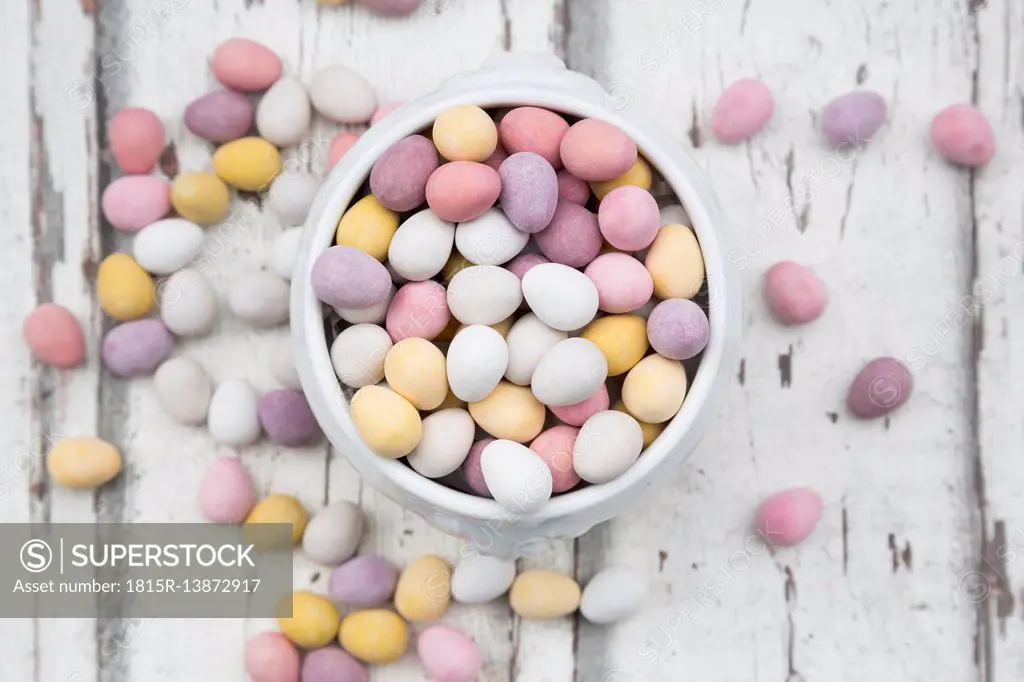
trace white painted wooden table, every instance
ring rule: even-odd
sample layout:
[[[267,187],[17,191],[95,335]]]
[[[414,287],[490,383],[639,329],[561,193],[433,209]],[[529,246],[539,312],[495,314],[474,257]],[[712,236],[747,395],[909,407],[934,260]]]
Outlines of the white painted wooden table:
[[[451,610],[444,619],[472,633],[486,654],[485,681],[595,682],[920,680],[1010,682],[1024,678],[1024,630],[1017,592],[1024,573],[1016,558],[1024,549],[1022,438],[1024,434],[1024,193],[1024,7],[1018,0],[890,2],[886,0],[433,0],[410,20],[380,20],[355,7],[319,8],[310,0],[2,0],[0,50],[5,90],[0,112],[0,279],[3,332],[0,521],[199,521],[194,494],[202,469],[217,452],[204,431],[175,426],[160,412],[147,381],[122,382],[100,370],[96,342],[105,324],[93,296],[96,263],[125,242],[101,221],[97,197],[114,172],[105,143],[104,123],[124,104],[151,107],[165,120],[182,170],[207,166],[211,149],[186,132],[180,118],[186,103],[215,86],[205,63],[216,42],[246,35],[273,46],[300,77],[329,62],[343,62],[365,73],[385,100],[414,98],[499,49],[551,50],[607,86],[614,105],[638,107],[680,138],[711,176],[732,220],[748,296],[745,350],[717,427],[688,465],[640,509],[523,563],[573,572],[584,580],[603,565],[623,562],[650,572],[654,592],[643,616],[611,629],[568,620],[545,624],[517,622],[504,604]],[[241,682],[243,642],[269,622],[0,620],[3,682]],[[359,500],[372,521],[364,546],[401,562],[426,551],[456,553],[457,544],[362,485],[341,456],[323,446],[294,451],[263,443],[240,452],[263,490],[295,492],[311,509],[337,499]],[[127,457],[125,474],[94,496],[48,487],[41,458],[51,440],[68,434],[97,434],[119,444]],[[759,298],[758,277],[780,257],[809,263],[827,280],[833,302],[821,323],[794,332],[771,323]],[[88,367],[60,374],[33,366],[20,340],[21,319],[37,302],[53,300],[72,308],[90,335]],[[750,517],[759,497],[790,485],[814,485],[827,501],[821,527],[803,547],[769,554],[749,531]],[[891,104],[890,123],[864,152],[842,158],[824,148],[815,132],[816,113],[827,100],[860,84],[878,90]],[[928,121],[946,103],[976,101],[996,128],[1000,152],[986,168],[973,173],[941,164],[927,142]],[[886,354],[904,358],[917,376],[916,396],[892,420],[858,424],[841,409],[846,384],[865,359]],[[726,148],[708,139],[708,111],[725,84],[749,74],[763,78],[777,95],[776,115],[766,131],[748,144]],[[273,387],[264,362],[273,333],[253,333],[226,316],[216,334],[185,347],[219,379],[246,375],[263,391]],[[209,232],[226,250],[207,270],[222,294],[233,275],[263,265],[280,224],[246,203],[247,221]],[[294,155],[322,170],[332,127],[325,126]],[[412,655],[374,673],[374,680],[422,680]],[[326,573],[300,562],[297,584],[324,590]]]

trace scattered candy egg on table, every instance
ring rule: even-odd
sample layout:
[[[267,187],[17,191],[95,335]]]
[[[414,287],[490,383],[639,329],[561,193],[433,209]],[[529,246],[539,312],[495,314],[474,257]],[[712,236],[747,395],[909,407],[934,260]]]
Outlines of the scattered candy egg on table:
[[[744,141],[764,128],[771,118],[774,108],[774,101],[770,90],[762,81],[752,78],[744,78],[733,83],[723,91],[713,109],[711,123],[714,134],[719,141],[728,144],[734,144]]]
[[[334,167],[355,143],[359,139],[359,134],[344,131],[337,134],[331,141],[328,152],[328,160],[325,168],[329,171]]]
[[[260,398],[258,409],[259,420],[263,430],[272,443],[292,447],[308,446],[318,440],[322,434],[319,426],[303,393],[297,390],[285,388],[269,391]]]
[[[421,440],[408,456],[409,465],[416,471],[427,478],[440,478],[456,471],[466,458],[472,445],[475,432],[475,423],[467,410],[459,408],[449,408],[432,413],[423,419]]]
[[[121,253],[112,253],[100,263],[97,273],[96,289],[100,307],[105,313],[114,319],[123,322],[137,319],[145,316],[152,310],[156,303],[153,280],[131,256]]]
[[[455,246],[465,259],[475,265],[503,265],[521,252],[529,240],[529,234],[515,227],[505,213],[497,209],[491,209],[476,218],[459,223],[455,230]]]
[[[365,522],[362,510],[356,505],[347,501],[339,501],[331,504],[313,515],[305,528],[302,538],[302,549],[308,557],[319,564],[327,566],[337,566],[348,560],[355,554],[363,535]]]
[[[137,263],[148,272],[158,275],[169,275],[187,266],[201,248],[204,238],[203,230],[196,224],[180,218],[169,218],[156,221],[138,232],[133,241],[133,254]]]
[[[172,333],[179,336],[191,337],[204,335],[211,330],[215,324],[218,308],[217,297],[212,285],[202,272],[193,268],[185,268],[160,281],[157,294],[160,318]]]
[[[261,98],[256,109],[255,121],[257,130],[260,136],[279,147],[295,146],[305,138],[312,118],[310,100],[305,88],[301,81],[291,76],[278,79]]]
[[[648,349],[647,324],[643,318],[635,315],[610,315],[596,319],[584,328],[581,338],[590,342],[598,348],[606,360],[608,376],[617,376],[627,372],[644,358]]]
[[[212,172],[187,172],[179,175],[173,180],[171,187],[171,203],[175,211],[184,219],[203,226],[215,224],[227,216],[230,203],[230,193],[226,184]]]
[[[572,456],[574,444],[580,429],[564,425],[557,425],[544,431],[531,442],[529,447],[543,459],[551,472],[552,478],[552,493],[559,493],[565,492],[573,488],[581,480],[574,470]]]
[[[622,411],[606,410],[595,414],[588,419],[581,428],[572,449],[572,461],[576,474],[582,479],[592,483],[604,483],[616,478],[626,471],[639,457],[643,447],[643,433],[637,421]]]
[[[397,584],[399,573],[396,567],[385,558],[373,555],[360,555],[347,560],[332,571],[329,581],[328,592],[332,600],[357,607],[371,607],[386,603],[391,599]]]
[[[223,382],[216,386],[211,399],[207,417],[208,430],[214,441],[221,444],[231,446],[239,446],[251,444],[257,440],[261,431],[258,411],[259,399],[254,389],[244,380],[232,379]]]
[[[430,679],[439,682],[476,682],[483,665],[482,659],[475,641],[460,631],[446,625],[432,625],[421,631],[417,641],[417,653]]]
[[[370,676],[365,667],[349,654],[338,647],[331,646],[309,652],[303,659],[301,670],[301,682],[369,682]]]
[[[582,328],[595,317],[599,304],[599,295],[595,284],[583,273],[568,266],[558,263],[550,263],[534,266],[524,276],[522,282],[523,297],[532,310],[543,323],[556,330],[568,332]]]
[[[149,173],[157,163],[164,148],[165,134],[164,126],[157,115],[146,108],[128,107],[118,111],[111,120],[108,129],[108,138],[111,151],[119,167],[127,174],[142,174]]]
[[[481,604],[491,602],[507,592],[515,578],[516,572],[515,560],[481,555],[465,556],[455,566],[452,578],[452,596],[455,601],[466,604]]]
[[[846,93],[832,100],[822,110],[820,124],[822,134],[830,145],[834,147],[863,146],[873,138],[886,120],[886,102],[877,92],[867,90]]]
[[[610,399],[606,384],[602,384],[594,394],[579,403],[563,406],[549,406],[553,414],[560,420],[566,424],[577,427],[581,426],[592,416],[598,412],[608,409]]]
[[[589,621],[596,624],[608,624],[624,620],[635,615],[641,611],[647,598],[648,586],[646,577],[638,571],[626,567],[614,566],[603,569],[592,578],[583,590],[579,608],[582,615]]]
[[[302,227],[293,227],[282,232],[274,239],[270,263],[271,269],[279,276],[285,280],[290,281],[297,262],[303,233]]]
[[[432,622],[438,620],[450,605],[452,568],[447,560],[435,555],[424,555],[412,561],[400,575],[396,588],[394,599],[395,609],[405,620],[412,622]]]
[[[135,232],[167,215],[171,208],[171,185],[167,180],[156,176],[142,175],[127,175],[111,182],[102,193],[101,206],[104,216],[114,228],[125,231]]]
[[[237,278],[232,284],[228,293],[228,306],[237,317],[257,327],[272,327],[288,321],[290,289],[287,282],[275,274],[265,271],[253,271]]]
[[[548,620],[572,614],[580,605],[581,591],[578,583],[569,576],[549,570],[536,569],[524,572],[517,576],[510,590],[509,599],[512,610],[522,618],[529,620]]]
[[[433,124],[431,138],[439,153],[449,161],[463,161],[482,162],[488,159],[494,152],[498,141],[498,132],[493,120],[482,108],[472,105],[456,105],[439,114]]]
[[[309,81],[308,90],[313,107],[326,118],[337,123],[364,123],[369,121],[377,105],[377,98],[372,86],[365,78],[353,70],[343,65],[330,65],[318,69]]]
[[[266,196],[266,204],[273,213],[277,215],[286,226],[301,226],[304,222],[319,190],[320,180],[312,174],[305,172],[286,172],[276,177],[271,184]]]
[[[241,190],[253,192],[266,190],[281,172],[282,160],[279,152],[273,144],[259,137],[243,137],[224,144],[214,152],[212,161],[213,169],[217,176],[229,185]]]
[[[551,261],[575,268],[586,266],[598,256],[603,244],[603,238],[600,231],[597,216],[583,206],[563,199],[558,202],[555,212],[547,228],[536,234],[534,238],[542,254]]]
[[[707,315],[699,305],[688,299],[668,299],[657,304],[647,319],[646,332],[651,346],[659,355],[676,360],[684,360],[694,357],[704,349],[709,341],[710,331]]]
[[[550,162],[540,155],[530,152],[517,152],[505,159],[499,167],[499,176],[501,180],[501,192],[499,198],[501,208],[509,222],[524,233],[536,233],[546,228],[553,218],[559,196],[559,188],[557,176]]]
[[[395,294],[388,308],[385,325],[392,339],[396,342],[413,337],[432,339],[438,336],[450,321],[451,315],[445,290],[441,284],[429,280],[404,284]]]
[[[499,197],[501,188],[500,176],[496,170],[484,164],[468,161],[453,161],[439,166],[429,177],[425,191],[425,195],[428,206],[441,218],[453,222],[461,222],[471,220],[481,215],[489,209]]]
[[[173,338],[169,330],[161,321],[153,319],[142,319],[123,323],[110,329],[104,337],[101,346],[101,356],[104,364],[110,371],[119,376],[126,377],[142,376],[152,374],[162,362],[168,358],[173,349]]]
[[[292,643],[282,634],[275,632],[262,632],[249,639],[245,646],[244,657],[244,668],[252,682],[300,682],[300,655]]]
[[[770,310],[777,320],[786,325],[794,325],[807,324],[821,316],[827,303],[828,295],[823,283],[812,270],[793,262],[783,261],[773,265],[766,273],[764,279],[765,296]]]
[[[372,194],[382,205],[393,211],[401,212],[413,210],[425,202],[427,181],[439,165],[438,151],[430,140],[421,135],[411,135],[388,148],[375,163],[371,171],[369,181]]]
[[[433,410],[444,400],[448,390],[444,353],[430,341],[417,337],[408,337],[394,344],[385,358],[385,378],[392,390],[405,398],[419,410]]]
[[[761,503],[756,515],[755,524],[760,535],[771,544],[784,547],[796,545],[802,542],[812,533],[820,518],[822,507],[822,501],[819,495],[809,488],[794,488],[776,493]]]
[[[544,354],[537,366],[531,379],[531,389],[538,400],[549,406],[563,406],[576,404],[595,394],[608,376],[608,364],[600,348],[587,338],[573,337],[557,343]]]
[[[418,8],[423,0],[358,0],[360,4],[379,14],[387,16],[404,16],[412,13]]]
[[[208,93],[191,102],[185,109],[183,118],[185,126],[194,134],[201,138],[214,143],[225,143],[246,136],[252,128],[255,120],[255,110],[250,99],[241,93],[228,90],[221,90]]]
[[[61,439],[49,450],[46,460],[47,470],[51,478],[56,484],[67,488],[84,489],[96,488],[110,481],[120,472],[122,465],[122,458],[117,448],[104,440],[93,437],[77,437]]]
[[[502,380],[487,396],[480,400],[469,403],[469,411],[480,428],[494,437],[524,443],[530,441],[538,435],[543,427],[545,416],[545,407],[534,395],[529,387],[518,386]]]
[[[286,388],[301,389],[301,384],[296,367],[293,349],[289,338],[282,338],[275,342],[270,353],[268,363],[271,375],[280,385]]]
[[[282,634],[302,649],[316,649],[325,646],[336,638],[341,620],[336,608],[326,597],[306,591],[297,591],[291,594],[292,612],[291,617],[278,617],[278,624]]]
[[[623,174],[613,179],[601,182],[590,182],[589,187],[599,200],[603,200],[611,191],[624,186],[634,186],[649,192],[653,183],[653,173],[651,167],[643,157],[638,156],[633,165]]]
[[[503,507],[514,508],[521,513],[529,514],[539,510],[551,497],[553,486],[553,480],[550,469],[542,457],[522,444],[511,440],[499,439],[487,445],[481,455],[481,467],[488,489],[496,501]]]
[[[967,104],[957,104],[945,108],[934,117],[931,124],[931,139],[938,152],[949,161],[963,166],[978,167],[988,162],[995,155],[995,141],[992,128],[982,112],[974,106]]]
[[[63,369],[73,368],[81,364],[85,357],[85,339],[80,323],[68,309],[55,303],[43,303],[34,309],[25,319],[22,326],[22,335],[36,359],[44,364]]]
[[[341,246],[347,246],[360,249],[379,261],[386,259],[390,242],[398,228],[399,218],[395,212],[385,207],[372,195],[368,195],[358,201],[344,213],[339,222],[336,232],[336,243]]]
[[[213,392],[213,383],[211,378],[198,362],[188,357],[175,357],[165,361],[157,368],[153,378],[154,391],[163,408],[171,418],[179,423],[187,425],[198,425],[205,422]]]
[[[569,126],[565,119],[554,112],[538,107],[525,106],[514,108],[502,117],[499,127],[500,140],[504,148],[512,153],[529,152],[541,156],[556,170],[561,168],[560,146]]]
[[[565,133],[560,144],[560,157],[566,169],[575,176],[586,181],[604,181],[611,180],[627,172],[637,159],[638,151],[635,142],[615,125],[599,119],[585,118],[573,124]]]
[[[687,377],[681,363],[658,355],[649,355],[636,364],[627,374],[622,389],[622,399],[630,414],[635,415],[637,419],[652,423],[666,422],[676,414],[681,406],[687,390]]]
[[[408,455],[420,441],[422,434],[422,422],[418,411],[409,401],[390,389],[375,385],[361,387],[350,401],[351,418],[358,432],[368,447],[377,454],[383,457],[395,459]]]
[[[331,346],[330,355],[335,372],[343,384],[352,388],[359,388],[379,383],[384,377],[386,356],[393,346],[391,338],[384,328],[368,323],[354,325],[342,331],[335,339]]]
[[[645,260],[645,266],[650,273],[654,284],[654,294],[661,299],[675,298],[692,298],[703,288],[705,277],[705,266],[698,241],[692,230],[680,224],[670,224],[662,226],[650,247]]]
[[[487,437],[476,441],[473,445],[466,459],[460,469],[464,480],[473,492],[482,497],[492,497],[484,479],[482,469],[481,462],[482,450],[496,439]]]
[[[890,357],[880,357],[871,361],[860,370],[851,384],[847,398],[847,406],[854,415],[863,419],[874,419],[888,414],[903,404],[910,398],[914,385],[914,380],[908,369],[897,359]]]
[[[339,641],[344,650],[359,660],[367,663],[383,665],[398,660],[405,653],[408,643],[408,626],[396,612],[385,609],[370,609],[351,612],[342,621],[338,635]]]
[[[259,524],[263,523],[278,524],[288,524],[292,526],[292,534],[293,544],[299,544],[308,521],[308,513],[299,501],[292,495],[276,493],[269,495],[258,502],[250,512],[245,521],[246,524]]]
[[[280,78],[282,71],[282,64],[280,59],[271,49],[260,43],[246,38],[231,38],[221,43],[214,51],[211,62],[211,70],[218,81],[230,89],[246,92],[257,92],[265,90]]]
[[[407,280],[414,281],[428,280],[441,272],[450,257],[455,237],[455,225],[448,221],[441,220],[429,208],[416,213],[408,218],[398,227],[389,244],[387,260],[401,276]]]
[[[205,471],[199,488],[199,505],[205,519],[213,523],[240,523],[246,520],[257,501],[256,495],[250,475],[237,457],[224,456],[216,459]]]

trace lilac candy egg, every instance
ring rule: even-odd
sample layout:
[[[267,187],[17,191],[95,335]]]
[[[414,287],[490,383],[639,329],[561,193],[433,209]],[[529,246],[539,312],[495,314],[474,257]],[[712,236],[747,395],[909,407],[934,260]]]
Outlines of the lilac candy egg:
[[[833,99],[823,110],[821,116],[821,130],[828,143],[835,147],[853,145],[862,146],[872,139],[886,120],[886,102],[877,92],[867,90],[851,92]]]
[[[648,191],[640,187],[628,185],[617,188],[608,193],[599,205],[598,218],[600,232],[613,247],[625,251],[636,251],[647,248],[654,240],[661,225],[659,208],[656,201]]]
[[[822,501],[819,495],[809,488],[795,488],[776,493],[763,502],[758,510],[755,522],[758,532],[766,540],[776,546],[794,546],[804,541],[813,531],[821,516]]]
[[[430,340],[438,336],[451,319],[451,315],[444,286],[431,280],[417,282],[410,282],[398,289],[387,311],[385,326],[394,343],[410,337],[418,337]]]
[[[908,369],[893,357],[880,357],[869,362],[856,376],[850,387],[847,398],[847,404],[850,410],[855,416],[865,419],[878,418],[891,412],[907,401],[910,397],[914,386],[914,380]]]
[[[333,570],[330,576],[328,587],[328,595],[334,601],[357,607],[374,607],[389,601],[395,590],[399,574],[397,568],[386,559],[375,555],[361,555],[344,562]]]
[[[529,270],[538,265],[551,262],[548,258],[541,254],[535,253],[525,253],[517,256],[505,266],[506,268],[514,274],[521,280]]]
[[[108,331],[102,342],[101,355],[104,363],[110,371],[119,376],[126,377],[142,376],[152,374],[163,361],[169,357],[173,348],[173,339],[171,334],[163,323],[154,319],[142,319],[120,324]]]
[[[566,170],[562,168],[557,174],[559,199],[569,201],[576,204],[585,205],[591,196],[591,190],[588,182],[574,176]]]
[[[317,440],[321,434],[320,428],[303,393],[293,389],[280,389],[268,392],[260,399],[258,409],[259,420],[270,440],[276,444],[293,447],[308,445]]]
[[[519,152],[511,155],[500,165],[499,172],[501,183],[500,201],[502,209],[511,223],[520,230],[531,234],[543,230],[552,220],[558,201],[559,186],[555,171],[547,160],[538,154],[530,152]]]
[[[360,309],[371,307],[386,299],[391,290],[391,278],[387,268],[374,258],[363,251],[350,246],[332,246],[318,256],[311,271],[311,282],[315,295],[323,302],[334,307],[347,309],[351,308]]]
[[[496,439],[490,438],[484,438],[474,443],[469,452],[461,467],[461,472],[466,482],[469,486],[477,495],[490,498],[492,496],[484,479],[482,471],[481,458],[484,448]]]
[[[986,163],[995,155],[995,141],[992,129],[986,118],[976,107],[966,104],[960,104],[945,108],[933,119],[931,127],[931,137],[934,145],[941,155],[954,163],[970,167],[980,166]]]
[[[403,16],[413,13],[420,5],[422,0],[358,0],[360,4],[379,14],[387,16]]]
[[[765,127],[771,118],[774,107],[774,101],[771,92],[762,81],[752,78],[746,78],[737,81],[729,86],[721,95],[715,105],[712,114],[712,129],[716,137],[722,142],[728,144],[738,143],[747,139]]]
[[[224,143],[247,136],[253,125],[255,112],[252,102],[244,95],[235,91],[222,90],[208,93],[195,100],[186,107],[184,114],[184,123],[191,132],[201,138],[216,143]]]
[[[609,313],[626,313],[641,307],[652,297],[654,289],[653,279],[643,263],[627,253],[606,253],[595,258],[584,270],[584,274],[594,282],[598,292],[600,310]]]
[[[668,299],[658,304],[650,314],[647,321],[647,334],[651,346],[658,354],[673,360],[686,360],[699,354],[706,346],[709,340],[709,322],[706,314],[700,306],[688,299]]]
[[[397,212],[403,212],[412,210],[424,203],[427,181],[439,165],[438,153],[432,142],[422,135],[412,135],[394,144],[385,151],[374,165],[370,175],[370,189],[379,202],[387,208]]]
[[[573,267],[584,267],[597,257],[603,245],[603,238],[599,229],[597,217],[584,207],[561,199],[557,205],[555,213],[548,227],[535,235],[534,239],[543,254],[553,262]]]
[[[824,285],[814,272],[804,266],[788,261],[782,261],[772,266],[766,273],[764,283],[766,300],[773,315],[780,322],[787,325],[807,324],[821,316],[827,303],[828,295]]]
[[[127,231],[137,231],[166,216],[171,208],[171,185],[166,179],[155,176],[143,175],[121,177],[109,184],[102,194],[101,205],[104,216],[113,227]]]
[[[370,678],[367,669],[352,656],[335,645],[323,648],[308,652],[303,659],[301,670],[301,682],[369,682]]]

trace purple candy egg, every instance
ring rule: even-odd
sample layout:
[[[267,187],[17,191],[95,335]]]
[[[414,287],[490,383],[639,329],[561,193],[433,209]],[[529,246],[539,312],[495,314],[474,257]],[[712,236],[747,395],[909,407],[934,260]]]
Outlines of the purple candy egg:
[[[121,324],[110,330],[103,339],[101,349],[102,360],[111,372],[122,377],[131,377],[152,374],[163,361],[169,357],[173,348],[173,339],[171,333],[163,323],[154,319],[143,319]]]
[[[261,425],[271,441],[280,445],[296,447],[310,444],[320,437],[321,430],[303,393],[293,389],[281,389],[268,392],[259,401],[258,414]]]
[[[303,659],[301,671],[301,682],[369,682],[370,678],[367,669],[352,656],[338,647],[330,646],[308,652]]]
[[[587,266],[599,253],[604,241],[598,225],[597,217],[584,207],[562,199],[557,205],[554,216],[547,228],[536,234],[534,238],[542,253],[553,262],[576,268]]]
[[[871,361],[858,373],[850,387],[847,399],[848,408],[856,416],[865,419],[873,419],[887,414],[906,402],[912,393],[914,381],[908,369],[893,357],[880,357]]]
[[[659,354],[672,360],[686,360],[699,354],[707,345],[709,338],[709,322],[706,314],[700,306],[688,299],[668,299],[658,304],[651,313],[647,322],[648,338],[653,349]]]
[[[211,92],[202,96],[188,105],[184,113],[184,123],[192,133],[206,140],[217,143],[223,143],[244,137],[252,130],[255,112],[251,101],[241,93],[225,90]]]
[[[837,147],[847,145],[863,146],[873,138],[886,120],[886,104],[881,95],[873,91],[854,91],[833,99],[822,111],[821,120],[821,131],[831,146]]]
[[[514,274],[521,280],[528,271],[537,265],[543,264],[552,262],[548,258],[541,254],[535,253],[527,253],[517,256],[505,266],[506,268]]]
[[[396,567],[386,559],[373,555],[362,555],[353,558],[335,568],[331,573],[328,586],[328,595],[334,601],[357,607],[373,607],[387,602],[394,593],[399,575]]]
[[[387,16],[403,16],[413,13],[420,5],[422,0],[358,0],[360,4],[379,14]]]
[[[556,172],[548,161],[538,154],[530,152],[519,152],[511,155],[500,165],[499,172],[501,183],[500,203],[502,209],[512,224],[521,231],[529,233],[536,233],[547,227],[554,215],[559,198],[559,186]]]
[[[589,184],[585,181],[574,176],[566,170],[562,169],[557,174],[559,189],[559,199],[569,201],[581,205],[585,205],[591,196],[591,192]]]
[[[385,266],[368,254],[356,248],[347,246],[332,246],[318,256],[311,271],[311,281],[315,295],[323,302],[337,308],[352,308],[361,309],[373,306],[385,300],[391,289],[391,277]]]
[[[437,150],[431,141],[422,135],[412,135],[392,145],[375,163],[370,175],[370,185],[371,191],[381,204],[395,212],[403,212],[412,210],[424,203],[426,186],[429,176],[440,166]]]

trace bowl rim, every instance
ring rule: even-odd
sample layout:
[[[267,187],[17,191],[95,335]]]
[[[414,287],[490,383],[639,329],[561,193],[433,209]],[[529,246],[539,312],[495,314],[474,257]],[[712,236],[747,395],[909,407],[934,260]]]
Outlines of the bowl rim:
[[[629,469],[611,481],[554,496],[537,512],[516,515],[515,522],[526,527],[585,513],[646,484],[687,435],[695,431],[698,442],[718,408],[712,399],[725,362],[730,361],[730,319],[739,315],[741,299],[724,258],[724,220],[709,189],[698,185],[704,175],[677,141],[660,132],[653,124],[620,114],[568,88],[553,88],[540,83],[483,83],[463,92],[437,92],[406,104],[365,132],[336,166],[322,186],[307,219],[292,284],[291,317],[297,369],[312,410],[331,443],[342,452],[362,477],[371,469],[420,502],[450,514],[479,520],[508,519],[510,510],[493,499],[466,493],[425,477],[398,461],[377,456],[365,445],[351,420],[348,404],[330,360],[321,301],[315,297],[310,280],[311,266],[320,253],[332,246],[338,221],[368,177],[373,164],[389,146],[410,135],[422,132],[443,111],[455,105],[472,104],[483,108],[533,106],[547,108],[578,118],[599,118],[617,126],[633,138],[642,156],[662,175],[689,217],[700,246],[705,267],[710,337],[679,412]],[[690,163],[681,165],[680,155]]]

